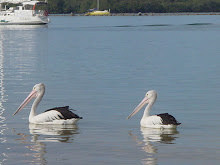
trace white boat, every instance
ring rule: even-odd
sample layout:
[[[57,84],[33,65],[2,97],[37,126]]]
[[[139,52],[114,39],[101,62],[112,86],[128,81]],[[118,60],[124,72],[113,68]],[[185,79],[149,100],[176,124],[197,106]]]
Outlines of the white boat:
[[[34,25],[45,24],[49,23],[48,13],[46,9],[47,9],[47,2],[40,1],[22,0],[0,0],[0,25]],[[16,6],[14,7],[10,7],[9,8],[10,4],[14,4],[10,6]],[[3,6],[4,4],[4,8]]]

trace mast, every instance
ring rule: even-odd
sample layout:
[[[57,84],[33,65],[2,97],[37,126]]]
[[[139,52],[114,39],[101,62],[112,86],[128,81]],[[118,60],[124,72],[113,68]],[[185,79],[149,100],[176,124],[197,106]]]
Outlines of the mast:
[[[99,10],[99,0],[97,0],[97,10]]]

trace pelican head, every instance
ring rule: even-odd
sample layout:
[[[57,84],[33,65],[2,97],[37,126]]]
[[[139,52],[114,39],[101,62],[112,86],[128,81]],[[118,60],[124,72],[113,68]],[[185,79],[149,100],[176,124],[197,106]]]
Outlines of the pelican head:
[[[20,111],[34,98],[38,98],[39,100],[39,102],[42,98],[44,94],[45,90],[45,85],[42,83],[38,83],[40,84],[36,84],[33,88],[29,95],[28,96],[22,103],[13,115],[14,115]]]
[[[44,92],[45,90],[45,85],[42,83],[38,83],[40,84],[36,84],[33,88],[33,90],[37,92],[38,94]]]
[[[147,92],[144,98],[139,104],[127,118],[128,119],[133,116],[138,112],[139,112],[144,105],[149,104],[153,105],[157,98],[157,92],[155,90],[151,90]]]

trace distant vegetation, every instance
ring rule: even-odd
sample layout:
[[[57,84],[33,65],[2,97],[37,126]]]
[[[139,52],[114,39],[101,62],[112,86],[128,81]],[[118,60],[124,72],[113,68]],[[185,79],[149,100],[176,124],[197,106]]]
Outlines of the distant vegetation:
[[[164,13],[187,12],[220,12],[220,0],[99,0],[100,2],[100,10],[110,9],[112,13],[136,13],[140,12],[145,13]],[[96,8],[96,4],[97,0],[48,0],[49,6],[49,13],[84,13],[89,9]]]

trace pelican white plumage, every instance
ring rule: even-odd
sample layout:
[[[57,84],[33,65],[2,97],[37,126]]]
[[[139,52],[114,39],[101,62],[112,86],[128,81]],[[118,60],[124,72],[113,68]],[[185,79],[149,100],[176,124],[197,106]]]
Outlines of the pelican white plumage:
[[[13,115],[14,115],[20,111],[34,98],[36,98],[33,103],[31,109],[29,117],[29,123],[40,124],[64,124],[62,125],[70,124],[74,124],[80,119],[82,119],[82,117],[80,117],[71,111],[71,109],[69,109],[69,106],[59,107],[52,108],[40,114],[36,115],[36,110],[45,92],[45,86],[43,83],[39,83],[34,86],[32,91],[19,107]]]
[[[142,127],[159,128],[175,128],[179,125],[181,124],[171,115],[167,113],[166,113],[155,115],[150,116],[149,113],[150,110],[155,102],[157,98],[157,93],[155,90],[151,90],[147,92],[144,98],[139,104],[127,118],[128,119],[133,116],[146,104],[148,104],[145,109],[143,116],[140,122],[140,123]]]

